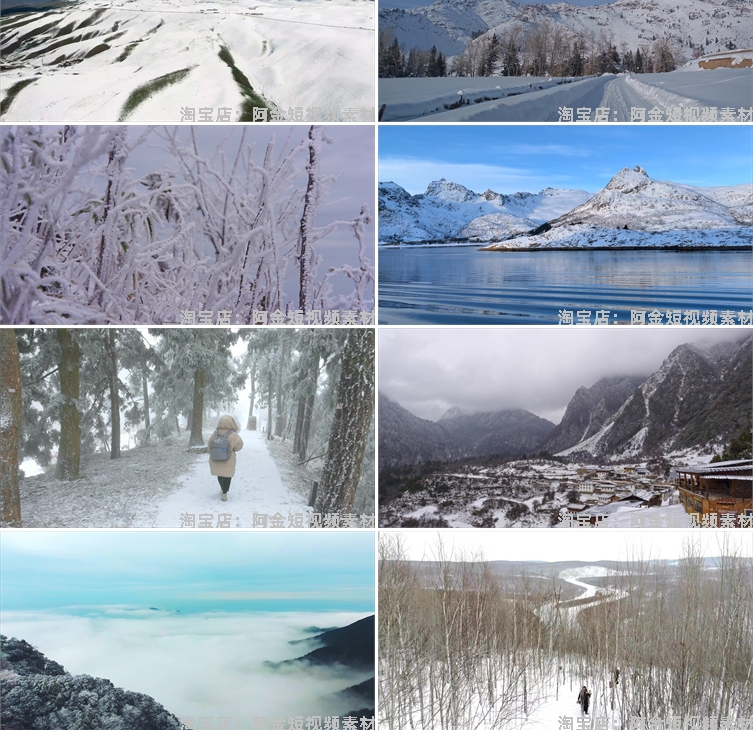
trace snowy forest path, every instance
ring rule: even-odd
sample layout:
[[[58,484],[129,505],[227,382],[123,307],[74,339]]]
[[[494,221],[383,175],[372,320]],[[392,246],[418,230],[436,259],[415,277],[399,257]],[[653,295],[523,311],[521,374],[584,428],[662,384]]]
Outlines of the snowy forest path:
[[[223,515],[223,525],[230,527],[252,527],[254,514],[271,516],[280,513],[287,520],[288,513],[304,513],[308,511],[305,499],[291,490],[283,481],[267,446],[265,434],[260,431],[241,430],[239,434],[244,443],[242,450],[236,452],[236,470],[229,489],[227,502],[222,502],[220,489],[216,477],[211,476],[207,456],[200,459],[181,479],[181,487],[158,505],[157,515],[151,527],[179,527],[185,523],[185,516],[193,516],[198,527],[202,515],[212,515],[211,526],[218,527],[219,515]]]

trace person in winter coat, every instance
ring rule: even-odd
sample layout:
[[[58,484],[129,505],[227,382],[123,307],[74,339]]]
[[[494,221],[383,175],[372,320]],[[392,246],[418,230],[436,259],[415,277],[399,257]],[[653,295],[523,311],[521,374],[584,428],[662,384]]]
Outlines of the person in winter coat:
[[[591,693],[588,689],[584,684],[578,696],[577,701],[580,706],[583,713],[588,715],[589,702]]]
[[[232,415],[225,415],[220,418],[216,430],[209,439],[207,450],[210,454],[209,461],[211,474],[217,477],[222,492],[221,497],[222,501],[227,501],[227,493],[230,487],[231,480],[235,473],[236,461],[236,452],[242,449],[244,443],[237,432],[239,428]],[[224,461],[216,461],[212,459],[211,454],[212,441],[219,434],[227,437],[230,448],[230,457]]]

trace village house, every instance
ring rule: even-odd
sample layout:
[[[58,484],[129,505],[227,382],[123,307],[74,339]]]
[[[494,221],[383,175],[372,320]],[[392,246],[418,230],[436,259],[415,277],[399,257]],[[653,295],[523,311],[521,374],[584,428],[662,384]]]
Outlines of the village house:
[[[753,459],[712,463],[693,467],[677,467],[677,486],[679,490],[680,500],[688,513],[715,514],[719,515],[731,513],[739,515],[753,515]]]

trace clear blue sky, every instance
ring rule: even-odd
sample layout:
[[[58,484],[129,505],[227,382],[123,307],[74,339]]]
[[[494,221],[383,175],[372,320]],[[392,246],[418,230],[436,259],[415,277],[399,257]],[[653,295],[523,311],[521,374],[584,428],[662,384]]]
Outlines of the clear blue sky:
[[[374,535],[366,532],[245,532],[225,530],[216,532],[69,531],[41,532],[4,531],[1,538],[2,578],[2,611],[56,609],[73,606],[116,606],[153,607],[187,613],[209,611],[374,611]]]
[[[429,182],[444,177],[480,193],[489,188],[500,193],[537,192],[546,187],[581,189],[594,192],[602,188],[623,167],[642,166],[652,178],[700,186],[735,185],[752,181],[753,131],[749,125],[662,126],[658,125],[562,125],[379,126],[379,181],[394,181],[413,194],[424,191]]]

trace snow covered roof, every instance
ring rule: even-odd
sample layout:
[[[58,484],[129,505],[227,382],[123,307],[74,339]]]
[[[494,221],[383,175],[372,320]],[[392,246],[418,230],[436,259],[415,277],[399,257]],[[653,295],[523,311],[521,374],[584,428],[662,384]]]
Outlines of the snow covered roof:
[[[706,475],[723,470],[726,471],[743,471],[753,469],[753,460],[749,459],[737,460],[713,463],[699,466],[689,467],[676,467],[678,473],[689,473]]]

